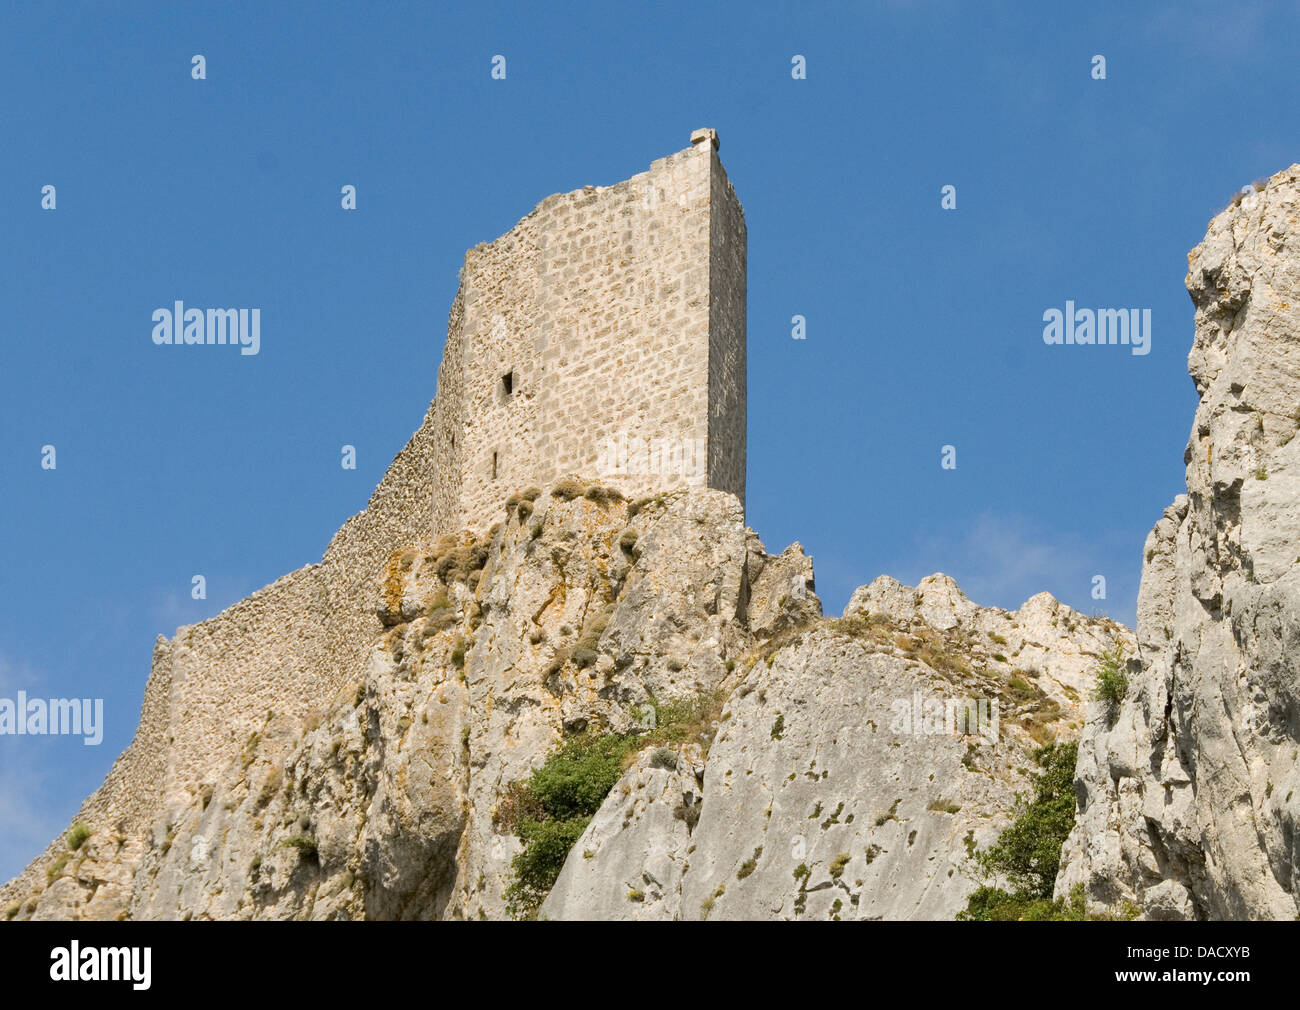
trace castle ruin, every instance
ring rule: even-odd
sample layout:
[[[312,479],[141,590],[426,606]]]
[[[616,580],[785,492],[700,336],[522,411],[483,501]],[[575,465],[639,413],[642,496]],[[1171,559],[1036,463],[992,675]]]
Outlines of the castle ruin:
[[[649,171],[617,184],[550,196],[502,238],[467,253],[439,372],[434,413],[434,528],[440,532],[490,526],[510,492],[572,474],[596,478],[634,495],[691,483],[725,490],[745,500],[746,234],[743,212],[719,159],[716,132],[696,130],[690,148],[654,162]]]
[[[122,838],[124,866],[165,837],[168,818],[214,782],[222,769],[266,733],[305,722],[361,668],[377,631],[376,586],[395,552],[423,538],[491,527],[509,494],[571,474],[594,479],[634,496],[696,483],[744,496],[746,419],[745,382],[746,233],[742,209],[719,161],[714,130],[697,130],[690,146],[624,182],[549,197],[502,238],[468,252],[454,303],[435,397],[421,425],[391,464],[365,508],[337,531],[320,561],[285,575],[213,617],[157,639],[136,736],[77,814],[77,821],[114,830]],[[76,897],[73,881],[58,882],[88,917],[116,917],[130,881]],[[63,842],[59,838],[1,893],[18,894],[32,887]]]

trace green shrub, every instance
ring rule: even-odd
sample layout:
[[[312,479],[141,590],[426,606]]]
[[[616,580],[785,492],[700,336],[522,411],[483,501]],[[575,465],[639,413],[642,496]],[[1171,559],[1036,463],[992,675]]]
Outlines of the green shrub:
[[[635,500],[629,504],[627,511],[627,517],[630,521],[643,509],[655,501],[654,497],[644,497]]]
[[[651,767],[675,770],[678,765],[678,756],[676,752],[667,748],[661,747],[656,749],[652,755],[650,762]]]
[[[975,856],[979,871],[986,877],[1002,877],[1013,890],[987,885],[977,888],[957,918],[968,921],[1061,919],[1083,916],[1062,900],[1053,901],[1052,893],[1060,862],[1060,849],[1074,824],[1076,807],[1073,788],[1077,743],[1053,743],[1033,751],[1034,761],[1044,770],[1034,777],[1033,800],[1020,804],[1016,818],[991,847]]]
[[[561,820],[576,816],[592,816],[621,776],[623,759],[637,743],[634,737],[611,734],[584,734],[571,740],[532,774],[529,787],[550,819]]]
[[[78,822],[73,825],[66,836],[66,842],[69,849],[76,852],[92,834],[91,829],[84,824]]]
[[[551,491],[552,497],[562,501],[570,501],[582,496],[587,490],[586,485],[573,478],[565,478],[558,481]]]
[[[1042,691],[1021,678],[1013,675],[1008,679],[1008,686],[1015,700],[1019,702],[1024,702],[1043,695]]]
[[[1011,894],[999,888],[982,886],[970,895],[966,910],[958,915],[958,919],[968,921],[1079,921],[1087,918],[1082,886],[1081,884],[1072,892],[1070,902],[1045,898],[1030,899],[1020,894]]]
[[[602,636],[607,627],[613,611],[612,603],[588,617],[576,644],[578,648],[596,651]]]
[[[429,601],[425,608],[426,624],[421,638],[430,637],[438,631],[443,630],[455,624],[458,619],[457,609],[450,600],[445,590],[440,590]]]
[[[69,858],[69,854],[65,852],[58,855],[47,868],[47,879],[52,882],[61,876],[67,864]]]
[[[599,485],[593,485],[585,490],[585,498],[598,504],[607,505],[616,502],[621,502],[625,500],[624,496],[615,489]]]
[[[1097,669],[1097,677],[1094,697],[1106,703],[1112,714],[1127,694],[1128,682],[1123,646],[1117,644],[1111,649],[1102,653]]]
[[[585,829],[591,817],[583,816],[562,820],[540,821],[526,820],[519,825],[519,835],[525,846],[512,862],[512,880],[505,892],[507,908],[512,917],[519,919],[533,919],[559,875],[568,854]]]
[[[702,800],[697,800],[693,803],[689,804],[684,801],[680,802],[674,809],[674,818],[684,821],[689,831],[693,832],[700,819]]]
[[[561,871],[566,856],[621,775],[624,757],[638,744],[635,736],[586,733],[569,741],[530,776],[527,784],[506,791],[510,811],[498,811],[498,823],[509,823],[511,812],[520,818],[515,828],[525,846],[512,863],[512,880],[505,893],[509,913],[515,918],[533,918]]]
[[[284,840],[280,845],[296,849],[302,858],[313,860],[318,859],[318,847],[315,839],[306,835],[294,835]]]

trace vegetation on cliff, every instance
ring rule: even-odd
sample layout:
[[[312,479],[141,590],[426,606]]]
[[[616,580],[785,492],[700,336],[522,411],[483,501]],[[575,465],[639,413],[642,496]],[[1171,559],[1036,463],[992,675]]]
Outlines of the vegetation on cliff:
[[[1033,759],[1043,770],[1035,776],[1033,800],[1022,803],[1012,824],[1001,832],[995,844],[975,856],[978,866],[987,879],[1004,879],[1011,890],[985,884],[969,897],[967,908],[956,916],[960,920],[981,921],[1082,919],[1086,917],[1081,893],[1067,901],[1051,898],[1060,862],[1061,847],[1075,822],[1073,782],[1077,753],[1076,742],[1050,744],[1033,751]]]

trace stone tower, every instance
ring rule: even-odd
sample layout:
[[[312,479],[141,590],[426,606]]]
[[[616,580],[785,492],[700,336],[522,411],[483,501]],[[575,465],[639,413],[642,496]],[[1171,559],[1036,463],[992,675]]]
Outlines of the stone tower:
[[[709,129],[694,131],[689,148],[654,162],[649,170],[611,187],[593,187],[548,197],[504,236],[468,252],[450,319],[433,412],[433,528],[439,532],[490,526],[510,493],[572,474],[597,479],[633,496],[690,484],[726,490],[744,501],[746,436],[746,230],[742,208],[719,160],[717,134]]]

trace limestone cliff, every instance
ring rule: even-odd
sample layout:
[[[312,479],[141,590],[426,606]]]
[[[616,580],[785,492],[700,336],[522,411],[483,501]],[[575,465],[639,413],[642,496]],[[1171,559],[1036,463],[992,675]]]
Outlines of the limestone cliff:
[[[936,574],[912,590],[885,576],[856,592],[840,620],[810,620],[759,646],[738,668],[713,742],[704,756],[689,754],[658,768],[650,751],[625,775],[574,847],[541,913],[552,918],[952,919],[977,884],[972,853],[994,841],[1029,784],[1024,772],[1035,745],[1077,736],[1081,689],[1102,651],[1132,645],[1127,629],[1103,618],[1087,618],[1041,593],[1015,612],[977,607],[946,577]],[[993,711],[996,725],[947,722],[953,702],[962,711]],[[693,797],[702,799],[695,827],[670,814]]]
[[[1300,275],[1300,164],[1258,185],[1211,221],[1206,239],[1189,254],[1186,285],[1195,305],[1195,334],[1188,367],[1200,398],[1185,455],[1187,494],[1178,496],[1147,537],[1138,609],[1139,655],[1131,665],[1129,690],[1119,706],[1095,705],[1081,742],[1077,782],[1079,818],[1064,851],[1058,894],[1082,883],[1094,903],[1140,902],[1151,918],[1295,918],[1300,908],[1300,553]]]
[[[625,771],[573,847],[540,914],[550,918],[951,918],[971,891],[970,854],[1006,824],[1035,743],[1076,734],[1083,681],[1097,654],[1128,633],[1105,619],[1084,617],[1042,595],[1015,612],[978,609],[943,575],[910,590],[885,577],[858,592],[840,620],[821,617],[810,561],[796,545],[773,557],[744,524],[738,499],[722,491],[692,489],[631,502],[607,488],[566,479],[546,492],[531,488],[511,497],[491,532],[415,541],[390,553],[372,586],[373,642],[331,699],[303,717],[273,705],[209,782],[169,796],[140,837],[88,817],[89,838],[7,886],[3,898],[16,918],[499,918],[509,914],[507,894],[521,839],[510,811],[522,783],[566,742],[605,732],[632,741]],[[646,718],[685,704],[694,722],[675,736]],[[985,721],[952,727],[950,702],[981,709]]]

